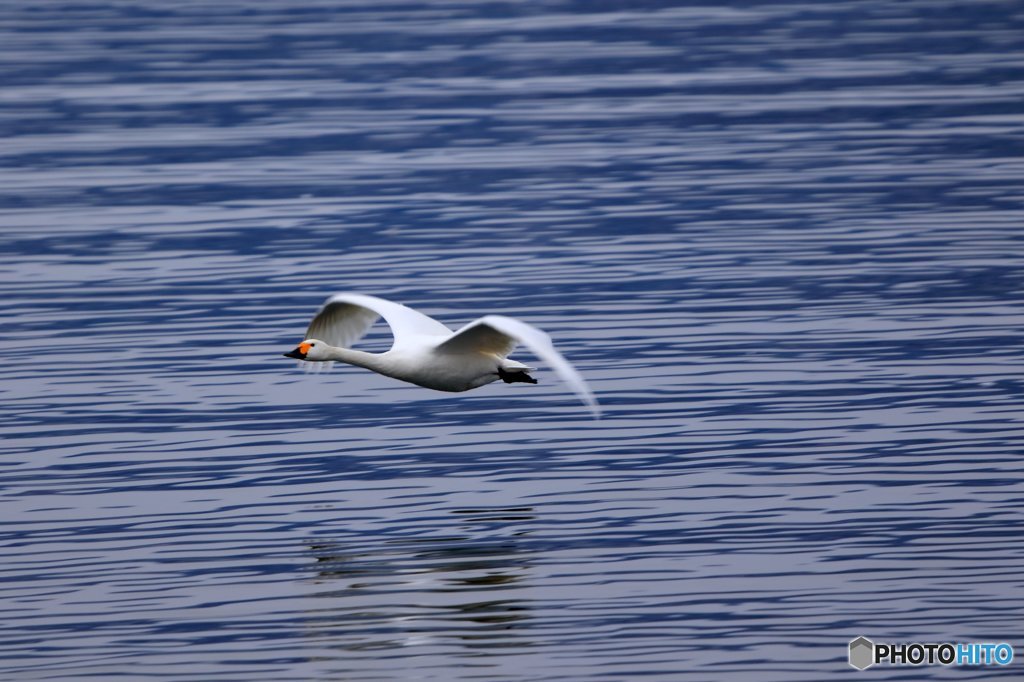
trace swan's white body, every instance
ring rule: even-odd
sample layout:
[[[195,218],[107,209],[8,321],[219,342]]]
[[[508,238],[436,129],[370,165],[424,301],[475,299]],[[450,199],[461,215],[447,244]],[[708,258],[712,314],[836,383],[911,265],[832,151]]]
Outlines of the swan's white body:
[[[497,315],[484,316],[454,332],[438,321],[403,305],[368,295],[342,293],[329,297],[310,323],[305,340],[287,356],[313,362],[338,361],[366,368],[387,376],[436,390],[458,392],[469,390],[496,381],[537,383],[525,373],[533,368],[506,357],[517,344],[523,344],[553,368],[589,407],[596,417],[599,413],[598,405],[582,377],[554,347],[549,336],[539,329],[515,319]],[[348,348],[364,336],[379,317],[384,318],[392,330],[395,342],[385,353],[369,353]]]

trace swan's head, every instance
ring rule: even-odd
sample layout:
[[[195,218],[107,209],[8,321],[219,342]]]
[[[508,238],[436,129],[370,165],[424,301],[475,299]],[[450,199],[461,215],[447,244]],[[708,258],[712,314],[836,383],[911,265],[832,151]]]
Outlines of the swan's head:
[[[328,345],[322,341],[315,339],[307,339],[302,342],[292,351],[284,354],[283,356],[308,361],[323,361],[327,360],[327,353]]]

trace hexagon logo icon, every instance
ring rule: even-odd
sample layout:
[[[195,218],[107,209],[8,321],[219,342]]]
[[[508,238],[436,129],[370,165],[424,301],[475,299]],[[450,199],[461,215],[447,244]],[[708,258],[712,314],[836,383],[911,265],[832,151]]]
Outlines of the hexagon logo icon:
[[[859,670],[864,670],[873,664],[873,653],[874,645],[872,641],[862,636],[861,636],[849,642],[849,654],[848,661],[851,666]]]

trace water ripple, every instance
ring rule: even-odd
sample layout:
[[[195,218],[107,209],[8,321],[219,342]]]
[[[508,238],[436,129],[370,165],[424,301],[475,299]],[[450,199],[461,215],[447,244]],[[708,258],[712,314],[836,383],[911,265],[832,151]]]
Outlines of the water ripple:
[[[401,679],[487,680],[821,680],[846,669],[846,642],[859,635],[902,641],[1021,641],[1022,386],[1021,98],[1024,93],[1024,17],[1011,2],[744,3],[729,7],[563,2],[217,3],[184,0],[171,6],[119,2],[4,5],[0,229],[0,406],[4,575],[0,587],[0,678],[106,680],[127,674],[159,680]],[[396,298],[457,326],[486,311],[516,315],[547,329],[595,387],[606,413],[596,423],[545,369],[537,386],[490,386],[466,395],[440,395],[351,368],[306,375],[282,358],[326,293],[350,289]],[[873,668],[876,679],[922,680],[945,674],[933,668]],[[1016,679],[1014,666],[955,670],[957,679]],[[381,326],[364,347],[387,347]]]

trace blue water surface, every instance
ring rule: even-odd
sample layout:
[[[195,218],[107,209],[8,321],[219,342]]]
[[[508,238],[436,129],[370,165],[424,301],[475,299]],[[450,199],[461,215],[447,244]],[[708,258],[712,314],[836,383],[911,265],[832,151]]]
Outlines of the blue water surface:
[[[1024,650],[1024,308],[1024,6],[1013,0],[854,0],[789,2],[279,0],[38,2],[11,0],[0,6],[0,346],[0,680],[290,681],[295,680],[682,681],[1020,679]],[[542,366],[538,385],[496,383],[467,394],[440,394],[349,367],[308,375],[283,358],[327,294],[348,290],[395,298],[456,327],[486,312],[513,315],[545,329],[591,383],[606,412],[599,422]],[[880,641],[1011,642],[1019,657],[1006,668],[878,667],[860,674],[846,664],[847,641],[861,635]],[[380,324],[362,348],[387,348],[387,330]]]

